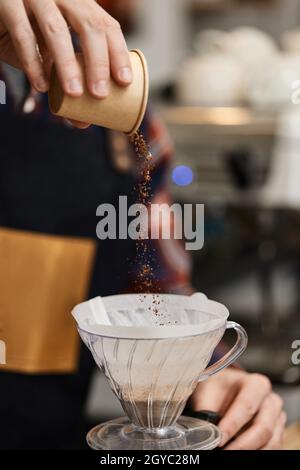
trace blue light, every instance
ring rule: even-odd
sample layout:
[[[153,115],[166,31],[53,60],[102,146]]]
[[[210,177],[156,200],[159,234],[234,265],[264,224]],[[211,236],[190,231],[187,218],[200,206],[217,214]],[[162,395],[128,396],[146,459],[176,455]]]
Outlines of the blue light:
[[[172,178],[174,183],[179,186],[186,186],[190,185],[193,181],[194,177],[193,172],[191,168],[187,166],[182,165],[174,168],[172,174]]]

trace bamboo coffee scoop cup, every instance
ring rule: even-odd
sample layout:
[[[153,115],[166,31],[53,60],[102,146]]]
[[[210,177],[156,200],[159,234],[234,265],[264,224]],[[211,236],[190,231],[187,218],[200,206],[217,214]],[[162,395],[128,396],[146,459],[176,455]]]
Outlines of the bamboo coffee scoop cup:
[[[138,50],[134,50],[130,52],[133,74],[133,83],[127,87],[120,86],[114,81],[110,79],[110,93],[106,98],[102,99],[95,98],[87,91],[86,85],[82,96],[78,98],[74,98],[67,95],[63,92],[54,67],[53,66],[51,77],[49,93],[49,104],[51,112],[56,115],[66,118],[84,122],[115,130],[124,132],[129,135],[134,134],[140,126],[144,116],[148,100],[149,86],[148,72],[146,60],[143,54]],[[82,72],[82,76],[84,76],[83,70],[84,66],[82,54],[77,54],[76,56]]]

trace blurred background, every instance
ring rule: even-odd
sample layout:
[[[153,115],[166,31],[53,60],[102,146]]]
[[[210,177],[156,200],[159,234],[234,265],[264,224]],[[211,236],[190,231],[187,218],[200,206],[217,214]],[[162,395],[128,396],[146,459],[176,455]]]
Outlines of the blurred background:
[[[300,22],[300,0],[151,0],[140,0],[129,41],[130,47],[143,49],[149,62],[152,100],[158,105],[175,145],[175,161],[169,180],[174,200],[181,203],[205,203],[205,245],[203,250],[193,253],[193,282],[196,289],[227,305],[233,319],[245,326],[249,335],[249,346],[241,361],[245,368],[268,375],[285,401],[289,422],[300,420],[300,366],[291,364],[292,342],[300,338]],[[104,378],[96,375],[87,411],[94,421],[121,415],[120,406],[104,382]]]

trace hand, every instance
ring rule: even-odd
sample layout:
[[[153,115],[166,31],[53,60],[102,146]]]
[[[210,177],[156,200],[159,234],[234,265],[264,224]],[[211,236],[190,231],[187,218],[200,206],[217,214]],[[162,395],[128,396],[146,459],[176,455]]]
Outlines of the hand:
[[[76,60],[69,27],[79,35],[86,66],[86,81],[89,92],[97,98],[105,98],[109,92],[109,78],[111,73],[115,81],[124,86],[129,85],[132,81],[132,72],[130,60],[126,44],[119,23],[93,0],[0,0],[0,60],[23,69],[34,88],[40,92],[47,92],[49,85],[49,72],[53,63],[55,64],[62,87],[67,95],[78,97],[83,93],[83,81]]]
[[[205,410],[211,410],[220,413],[223,417],[218,426],[224,435],[220,446],[230,450],[280,450],[282,446],[286,419],[286,415],[283,410],[283,403],[281,398],[272,391],[271,384],[267,377],[257,374],[250,374],[234,368],[230,368],[199,384],[190,401],[192,409],[196,411]]]

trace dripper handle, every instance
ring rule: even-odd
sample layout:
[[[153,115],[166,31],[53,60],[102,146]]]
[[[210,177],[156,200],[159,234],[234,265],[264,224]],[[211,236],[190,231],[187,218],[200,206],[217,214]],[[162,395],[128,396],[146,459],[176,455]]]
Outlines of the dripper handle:
[[[205,380],[211,376],[228,367],[234,363],[246,349],[248,341],[248,337],[246,332],[242,326],[235,322],[227,322],[226,330],[230,329],[234,329],[237,334],[237,340],[235,344],[230,351],[227,352],[222,358],[212,365],[207,368],[199,378],[199,383]]]

